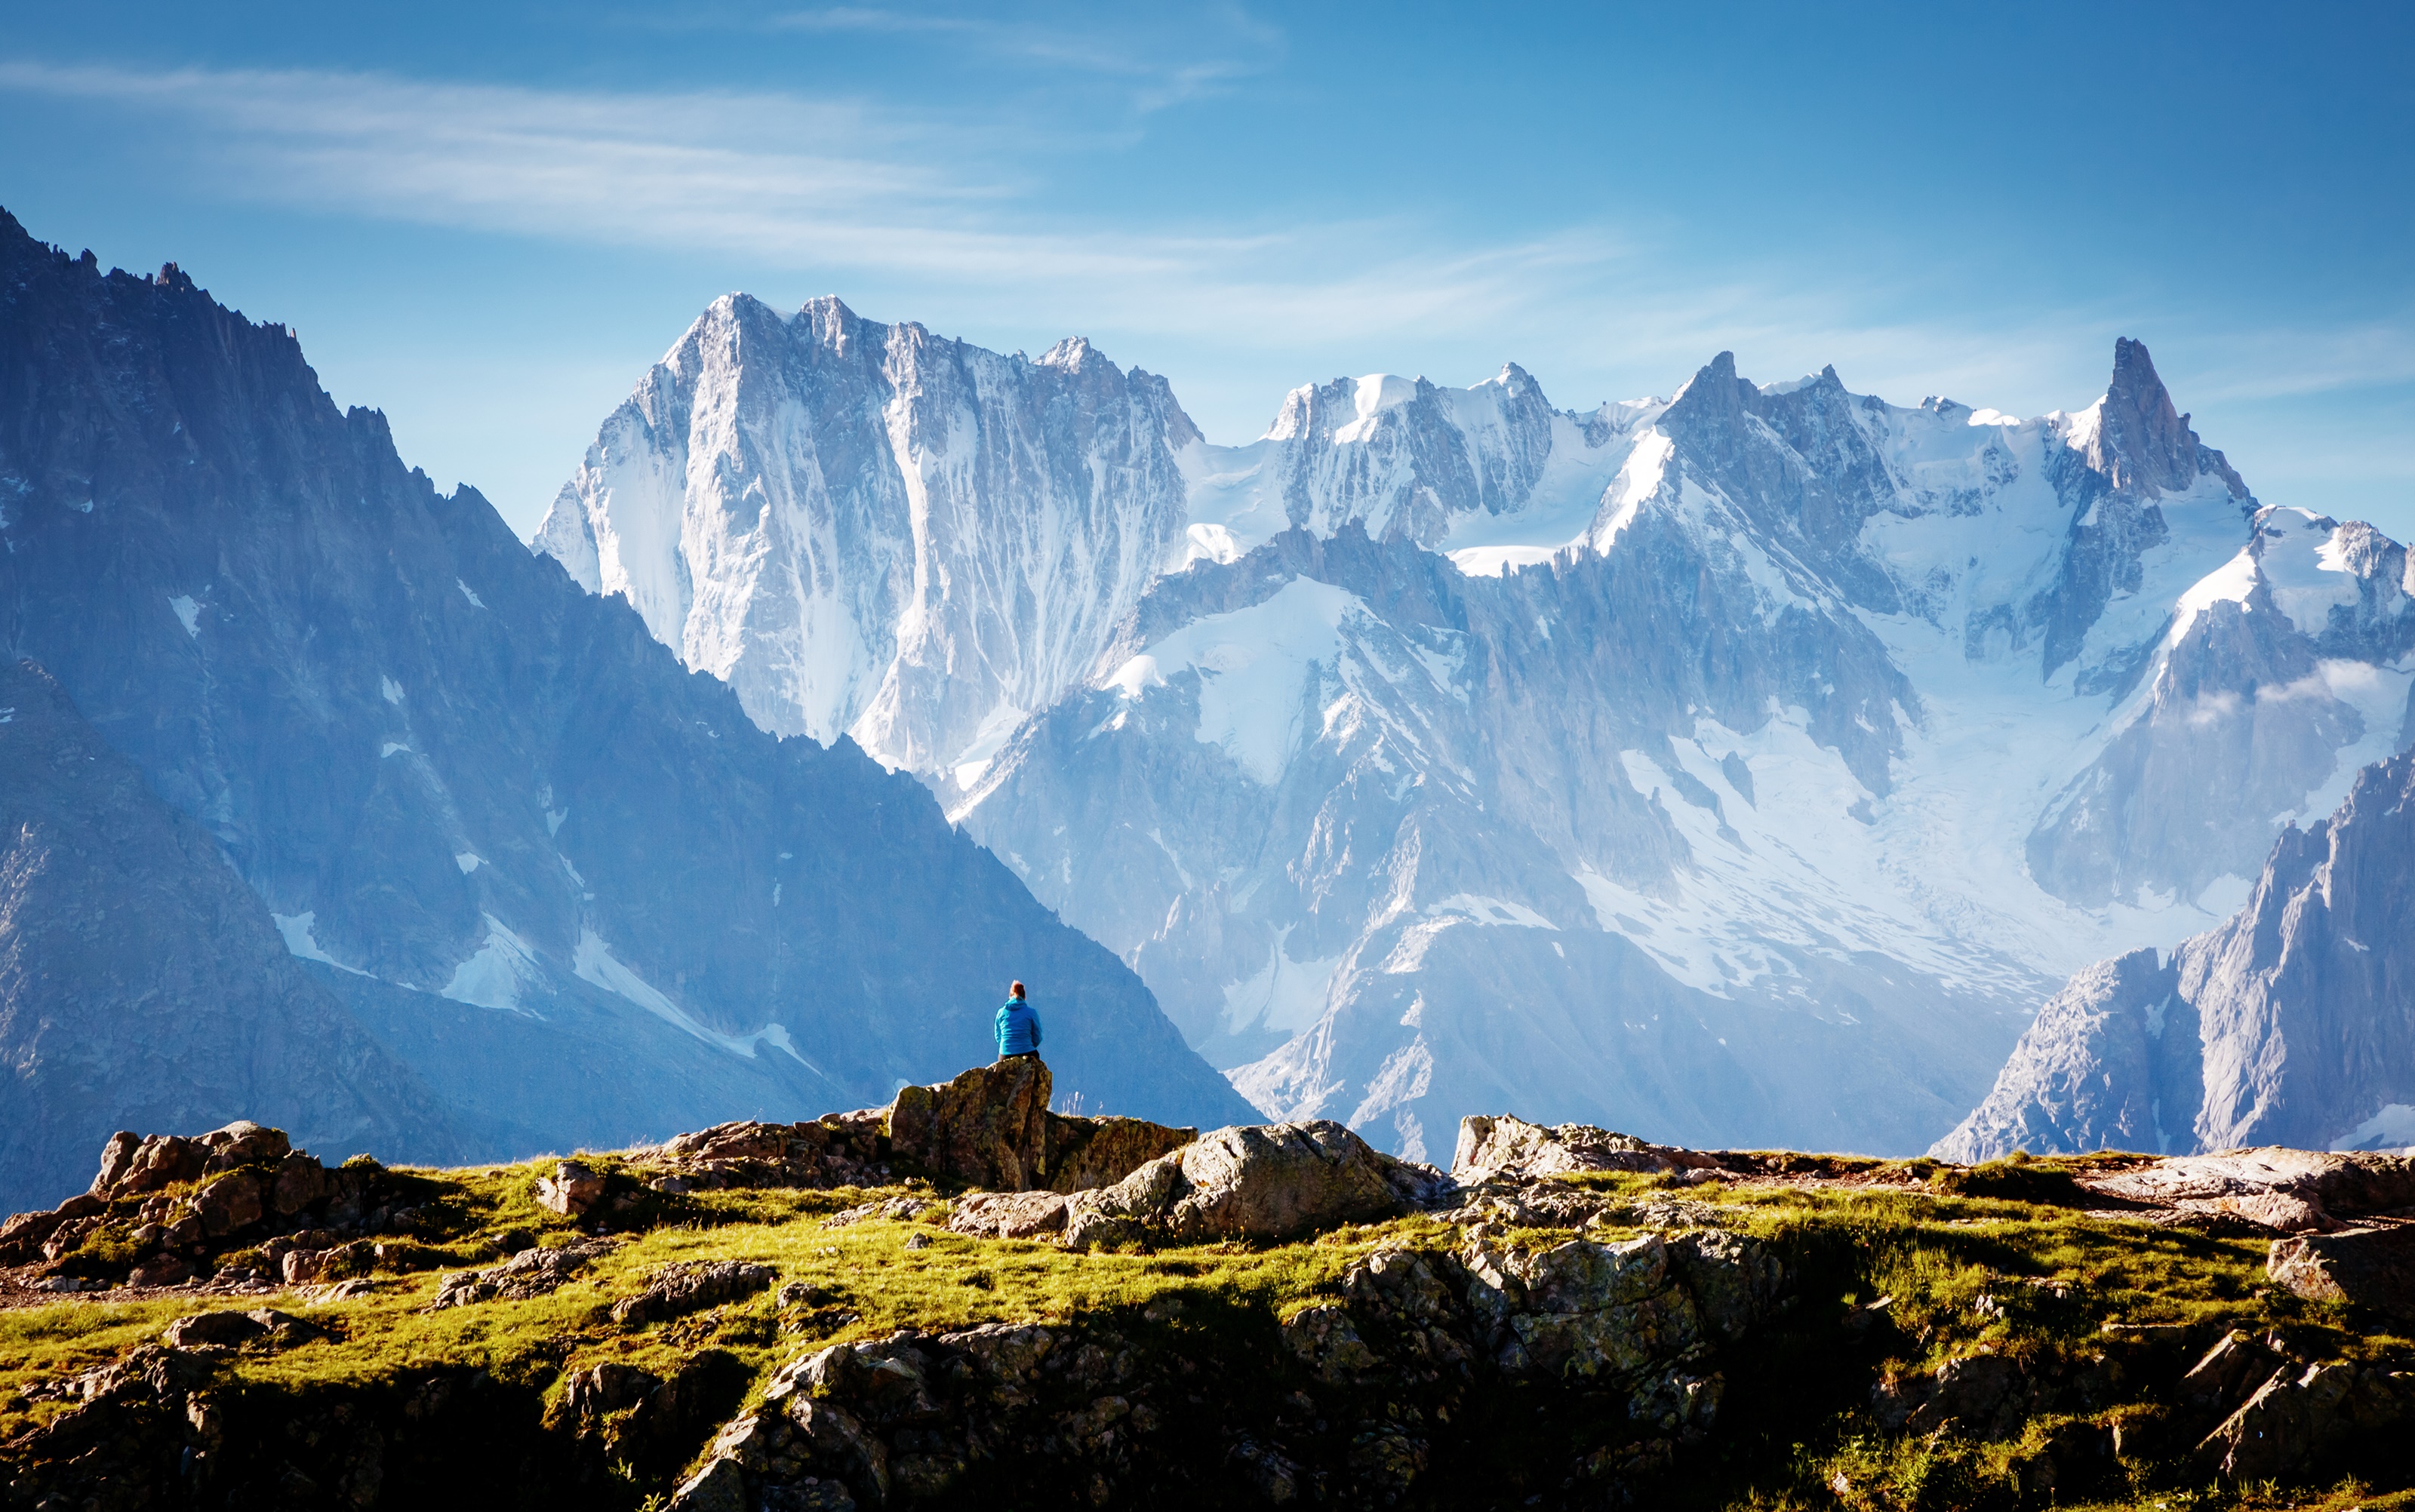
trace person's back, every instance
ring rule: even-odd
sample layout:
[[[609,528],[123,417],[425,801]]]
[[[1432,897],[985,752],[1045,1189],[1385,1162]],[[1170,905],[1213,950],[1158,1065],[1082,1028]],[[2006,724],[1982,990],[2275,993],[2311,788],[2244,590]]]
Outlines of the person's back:
[[[1027,1000],[1025,984],[1017,981],[1012,984],[1009,999],[999,1010],[994,1022],[999,1059],[1037,1056],[1042,1040],[1042,1028],[1038,1016]]]

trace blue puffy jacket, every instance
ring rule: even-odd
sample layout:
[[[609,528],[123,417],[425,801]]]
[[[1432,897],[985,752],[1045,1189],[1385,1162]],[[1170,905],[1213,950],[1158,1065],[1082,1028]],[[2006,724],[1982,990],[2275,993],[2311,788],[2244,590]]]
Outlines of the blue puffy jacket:
[[[1039,1017],[1026,999],[1010,999],[998,1011],[994,1025],[999,1056],[1038,1052],[1042,1041],[1042,1028]]]

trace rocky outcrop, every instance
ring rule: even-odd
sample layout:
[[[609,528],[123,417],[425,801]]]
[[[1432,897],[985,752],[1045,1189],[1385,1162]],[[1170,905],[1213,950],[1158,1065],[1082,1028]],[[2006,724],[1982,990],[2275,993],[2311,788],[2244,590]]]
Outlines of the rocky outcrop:
[[[640,1154],[639,1172],[654,1190],[674,1192],[740,1187],[831,1187],[876,1185],[890,1180],[892,1165],[942,1182],[996,1191],[1053,1190],[1059,1193],[1111,1184],[1148,1160],[1191,1142],[1196,1132],[1132,1118],[1064,1115],[1048,1109],[1054,1080],[1048,1065],[1034,1058],[972,1068],[947,1083],[901,1088],[892,1104],[789,1125],[742,1121],[679,1136]]]
[[[2408,864],[2415,845],[2415,753],[2385,759],[2359,772],[2346,800],[2329,819],[2285,831],[2273,847],[2246,906],[2222,926],[2182,942],[2167,962],[2139,951],[2084,970],[2038,1014],[1982,1103],[1933,1149],[1941,1158],[1977,1161],[2025,1146],[2036,1152],[2115,1148],[2223,1150],[2258,1143],[2339,1149],[2415,1144],[2415,886]]]
[[[1197,1242],[1218,1238],[1284,1239],[1335,1225],[1397,1216],[1414,1205],[1393,1179],[1402,1163],[1380,1154],[1345,1128],[1329,1120],[1221,1129],[1142,1166],[1115,1186],[1078,1194],[1069,1206],[1066,1243],[1076,1246]]]
[[[773,1375],[759,1409],[729,1421],[671,1504],[675,1508],[871,1507],[978,1498],[990,1488],[1063,1485],[1097,1505],[1169,1483],[1252,1503],[1387,1505],[1418,1490],[1493,1430],[1496,1394],[1512,1384],[1541,1391],[1513,1410],[1532,1415],[1557,1393],[1585,1392],[1607,1426],[1563,1463],[1527,1466],[1531,1484],[1579,1487],[1603,1497],[1671,1462],[1675,1445],[1701,1441],[1715,1421],[1723,1386],[1718,1351],[1741,1339],[1778,1305],[1785,1278],[1772,1256],[1749,1239],[1698,1234],[1607,1247],[1579,1241],[1540,1255],[1384,1250],[1347,1272],[1339,1302],[1304,1309],[1281,1324],[1273,1377],[1242,1398],[1202,1399],[1193,1351],[1204,1341],[1178,1299],[1126,1325],[989,1325],[936,1336],[908,1331],[800,1355]]]
[[[895,1158],[949,1182],[1002,1191],[1046,1190],[1067,1192],[1113,1184],[1145,1162],[1189,1144],[1198,1134],[1194,1129],[1174,1129],[1134,1118],[1068,1116],[1049,1111],[1054,1078],[1046,1063],[1035,1057],[973,1068],[941,1085],[902,1087],[887,1114],[888,1148]]]
[[[2331,1233],[2302,1235],[2272,1241],[2266,1268],[2272,1280],[2300,1295],[2318,1301],[2350,1303],[2403,1323],[2415,1322],[2415,1221],[2349,1228]]]
[[[1465,1186],[1496,1179],[1528,1180],[1548,1175],[1606,1171],[1639,1173],[1714,1172],[1721,1168],[1717,1157],[1701,1152],[1648,1144],[1633,1137],[1583,1125],[1537,1126],[1512,1115],[1471,1115],[1462,1120],[1449,1173],[1455,1180]]]
[[[0,1226],[0,1265],[39,1265],[45,1277],[142,1286],[170,1285],[220,1270],[227,1256],[247,1251],[287,1280],[312,1280],[368,1268],[342,1258],[355,1247],[373,1248],[362,1235],[409,1233],[419,1220],[403,1190],[377,1162],[362,1157],[332,1170],[292,1145],[285,1131],[242,1119],[201,1136],[114,1134],[108,1140],[92,1188],[51,1211],[14,1215]]]
[[[892,1153],[944,1178],[991,1190],[1014,1190],[1047,1187],[1051,1074],[1037,1057],[974,1068],[939,1085],[902,1087],[890,1110],[888,1131]]]

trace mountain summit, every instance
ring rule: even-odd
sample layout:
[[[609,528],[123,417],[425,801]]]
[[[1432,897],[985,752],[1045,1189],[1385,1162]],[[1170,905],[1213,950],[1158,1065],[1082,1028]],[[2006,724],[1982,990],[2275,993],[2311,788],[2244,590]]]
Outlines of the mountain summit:
[[[2025,420],[1938,398],[1910,409],[1851,392],[1835,370],[1758,385],[1719,352],[1673,397],[1558,412],[1519,367],[1463,391],[1380,373],[1295,389],[1261,439],[1235,448],[1199,440],[1162,382],[1083,351],[1082,378],[851,317],[826,301],[786,320],[725,300],[707,314],[611,420],[537,543],[602,591],[643,595],[585,568],[588,533],[623,513],[692,606],[750,605],[747,649],[726,669],[695,608],[669,643],[745,690],[758,645],[842,658],[854,688],[950,687],[949,698],[864,695],[813,728],[850,728],[926,784],[1052,907],[1135,966],[1185,1035],[1271,1115],[1341,1117],[1400,1154],[1432,1154],[1461,1114],[1510,1102],[1684,1142],[1922,1149],[1975,1103],[2036,1004],[2086,961],[2205,930],[2238,905],[2280,825],[2335,806],[2356,769],[2396,750],[2408,695],[2394,567],[2365,529],[2260,505],[2172,402],[2143,344],[2124,338],[2095,404]],[[932,493],[929,516],[853,555],[800,555],[771,513],[725,503],[737,481],[820,519],[833,502]],[[771,575],[848,606],[847,625],[750,588]]]

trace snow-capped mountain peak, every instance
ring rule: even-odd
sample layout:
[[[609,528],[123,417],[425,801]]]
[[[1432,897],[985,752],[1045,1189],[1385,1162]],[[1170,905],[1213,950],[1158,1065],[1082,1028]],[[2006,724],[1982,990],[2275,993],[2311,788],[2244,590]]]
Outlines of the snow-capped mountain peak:
[[[1201,440],[1162,385],[1069,341],[1034,365],[836,315],[877,382],[822,355],[830,341],[764,345],[759,409],[744,377],[660,425],[647,407],[685,367],[643,384],[582,472],[698,480],[650,505],[689,580],[755,615],[729,675],[755,708],[799,705],[747,660],[847,654],[848,686],[878,691],[822,720],[941,788],[951,811],[1066,918],[1133,964],[1186,1033],[1269,1113],[1342,1115],[1402,1152],[1436,1149],[1460,1111],[1509,1103],[1689,1139],[1920,1148],[1971,1107],[2031,1008],[2085,960],[2203,930],[2234,904],[2274,831],[2397,737],[2407,695],[2405,552],[2362,528],[2266,510],[2173,405],[2143,346],[2124,340],[2097,403],[2025,420],[1935,397],[1912,408],[1850,392],[1836,370],[1757,385],[1722,352],[1671,397],[1560,412],[1517,366],[1464,390],[1379,373],[1293,389],[1264,436],[1236,448]],[[812,556],[768,530],[711,532],[727,477],[777,498],[886,498],[892,472],[935,502],[896,510],[881,549]],[[1042,434],[1093,481],[982,461]],[[570,488],[597,539],[622,505],[608,475]],[[759,581],[810,582],[830,618],[807,622]]]

